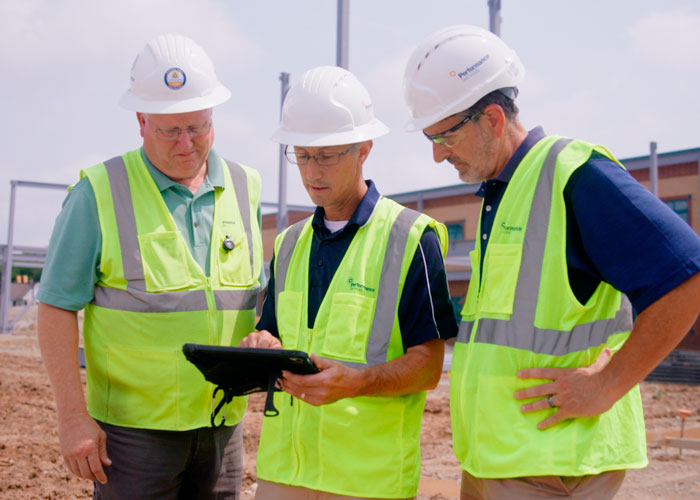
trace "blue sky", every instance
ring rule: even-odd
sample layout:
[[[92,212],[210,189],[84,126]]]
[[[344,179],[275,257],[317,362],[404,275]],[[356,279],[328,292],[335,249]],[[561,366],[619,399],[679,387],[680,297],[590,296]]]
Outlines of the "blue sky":
[[[149,39],[164,32],[187,34],[204,47],[214,61],[220,79],[233,93],[232,99],[215,110],[216,148],[221,155],[255,168],[263,175],[263,201],[277,200],[278,146],[268,139],[276,127],[280,108],[280,72],[289,72],[293,83],[307,68],[336,62],[336,0],[201,0],[195,1],[135,0],[1,0],[0,5],[0,108],[4,121],[0,170],[0,242],[6,242],[11,179],[61,183],[75,183],[81,169],[141,145],[135,115],[116,104],[126,87],[133,58]],[[605,145],[619,158],[648,155],[650,140],[658,142],[659,153],[700,146],[696,115],[700,108],[700,4],[694,0],[622,0],[616,1],[502,0],[501,37],[517,51],[527,71],[518,102],[526,129],[542,124],[546,132],[577,137]],[[401,89],[404,66],[413,48],[428,34],[447,25],[465,23],[488,27],[487,0],[350,0],[349,67],[367,87],[373,99],[376,115],[392,129],[391,134],[377,140],[364,171],[385,195],[460,183],[450,164],[433,164],[429,144],[421,135],[402,132],[407,115]],[[64,193],[20,187],[18,191],[15,244],[46,245]],[[289,170],[288,202],[310,204],[294,169]]]

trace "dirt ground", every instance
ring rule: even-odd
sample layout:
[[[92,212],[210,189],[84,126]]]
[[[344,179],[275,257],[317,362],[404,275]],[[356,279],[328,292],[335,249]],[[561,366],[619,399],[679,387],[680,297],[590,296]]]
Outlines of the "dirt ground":
[[[0,335],[0,499],[22,500],[49,499],[91,499],[92,483],[72,476],[65,466],[59,452],[54,401],[37,345],[32,319],[20,322],[13,333]],[[680,428],[679,408],[693,411],[685,422],[685,436],[700,438],[700,387],[643,382],[642,389],[649,444],[648,449],[650,464],[646,469],[630,471],[617,498],[622,500],[643,499],[700,499],[700,450],[680,450],[661,445],[662,436],[678,437]],[[445,374],[438,388],[428,394],[422,434],[422,449],[423,461],[419,500],[439,500],[458,499],[460,470],[452,453],[448,398],[448,375]],[[244,474],[242,500],[252,500],[255,489],[255,456],[262,417],[263,394],[251,395],[249,409],[244,420]]]

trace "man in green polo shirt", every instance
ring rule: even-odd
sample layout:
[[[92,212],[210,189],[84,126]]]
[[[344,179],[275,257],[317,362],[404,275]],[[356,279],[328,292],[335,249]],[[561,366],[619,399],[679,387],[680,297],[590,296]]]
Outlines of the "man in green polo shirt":
[[[213,428],[210,423],[212,388],[180,352],[183,342],[235,345],[254,327],[257,295],[265,283],[260,228],[260,177],[255,170],[223,160],[213,149],[212,107],[229,100],[230,92],[218,82],[210,58],[193,40],[179,35],[166,35],[151,40],[138,55],[131,72],[131,85],[119,104],[136,113],[144,146],[81,171],[81,179],[68,194],[52,235],[39,293],[39,343],[56,398],[61,452],[71,473],[95,482],[95,499],[155,498],[238,499],[241,474],[241,422],[246,402],[242,397],[227,405],[225,427]],[[86,361],[86,405],[78,363],[79,320],[77,312],[84,309],[83,337]]]

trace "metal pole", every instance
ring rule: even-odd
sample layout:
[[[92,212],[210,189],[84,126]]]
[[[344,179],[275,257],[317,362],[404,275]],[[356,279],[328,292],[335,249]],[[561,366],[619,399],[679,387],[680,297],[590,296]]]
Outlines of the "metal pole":
[[[10,211],[8,225],[8,237],[5,256],[2,279],[2,283],[0,287],[0,326],[0,333],[8,332],[12,332],[12,326],[8,322],[8,318],[10,303],[10,289],[11,277],[13,266],[13,242],[14,222],[15,200],[15,191],[17,187],[27,187],[65,190],[70,186],[67,184],[63,184],[39,182],[15,180],[11,180]],[[38,267],[31,264],[29,267]]]
[[[501,4],[501,0],[486,0],[489,8],[489,30],[496,35],[500,37],[501,14],[500,16]]]
[[[651,191],[654,195],[654,196],[658,197],[658,167],[657,144],[653,140],[650,144],[650,177]]]
[[[341,67],[345,69],[349,69],[348,42],[349,10],[349,0],[338,0],[337,5],[338,16],[337,23],[337,43],[336,66]]]
[[[286,160],[284,152],[285,145],[280,144],[279,151],[279,174],[278,197],[277,232],[280,233],[288,226],[287,200],[287,175]],[[283,103],[289,88],[289,73],[281,72],[279,78],[281,82],[281,96],[280,109],[282,110]]]
[[[14,221],[15,199],[16,181],[12,180],[11,183],[10,208],[8,228],[8,233],[2,280],[2,297],[0,301],[0,333],[4,333],[10,331],[8,322],[8,318],[10,303],[10,290],[11,276],[13,267],[12,264],[13,242]]]

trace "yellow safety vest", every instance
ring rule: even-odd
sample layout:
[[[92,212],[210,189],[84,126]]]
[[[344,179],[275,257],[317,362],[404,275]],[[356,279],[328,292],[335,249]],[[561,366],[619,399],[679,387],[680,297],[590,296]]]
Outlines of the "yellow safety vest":
[[[603,147],[556,137],[547,137],[538,142],[522,160],[507,187],[496,214],[481,273],[479,244],[471,254],[472,274],[453,357],[451,375],[451,412],[455,453],[463,468],[475,477],[492,478],[549,475],[580,476],[614,470],[644,467],[647,463],[642,405],[638,385],[607,411],[598,417],[569,419],[541,432],[537,425],[557,409],[522,414],[519,407],[525,402],[514,399],[513,393],[517,390],[543,383],[537,380],[520,380],[515,376],[519,369],[537,367],[577,367],[591,364],[606,345],[615,353],[625,342],[632,327],[632,309],[627,298],[606,283],[601,283],[586,304],[579,303],[569,286],[566,256],[566,211],[563,192],[570,175],[586,161],[594,150],[614,159]]]
[[[358,230],[334,276],[320,307],[313,328],[307,328],[309,258],[313,233],[310,219],[299,222],[277,237],[275,244],[275,302],[277,323],[284,348],[301,350],[339,361],[348,366],[361,369],[390,361],[404,354],[397,313],[404,281],[424,229],[429,226],[437,230],[444,252],[448,243],[445,226],[425,216],[382,197],[368,222]],[[420,429],[426,393],[422,392],[396,397],[361,397],[344,399],[318,408],[296,399],[290,407],[290,396],[285,393],[275,394],[275,404],[280,412],[278,418],[264,418],[257,460],[257,476],[265,480],[343,495],[378,498],[406,498],[416,495],[420,476]]]
[[[167,430],[184,430],[210,426],[213,387],[182,354],[182,345],[188,342],[221,345],[235,345],[254,328],[256,302],[260,285],[258,281],[262,264],[262,245],[257,215],[260,193],[260,177],[253,169],[222,161],[226,187],[215,190],[214,215],[210,247],[210,277],[206,276],[191,254],[141,156],[139,149],[80,172],[82,177],[87,176],[95,193],[102,236],[100,279],[95,288],[94,300],[85,308],[84,341],[86,358],[88,411],[94,419],[120,426]],[[233,425],[241,421],[246,405],[246,398],[237,398],[227,407],[226,424]],[[227,234],[235,242],[234,250],[226,251],[222,246]]]

